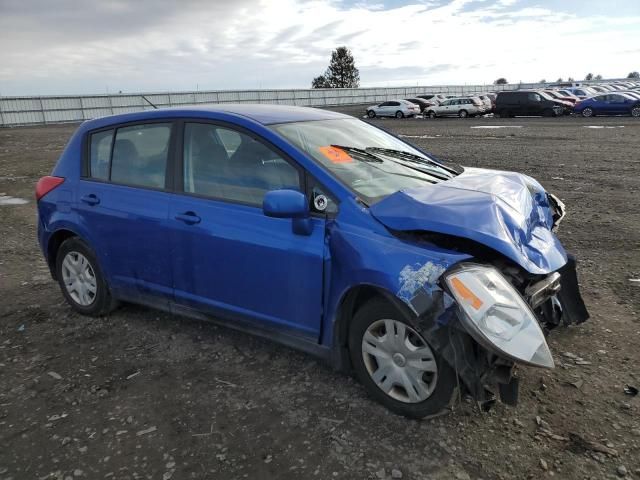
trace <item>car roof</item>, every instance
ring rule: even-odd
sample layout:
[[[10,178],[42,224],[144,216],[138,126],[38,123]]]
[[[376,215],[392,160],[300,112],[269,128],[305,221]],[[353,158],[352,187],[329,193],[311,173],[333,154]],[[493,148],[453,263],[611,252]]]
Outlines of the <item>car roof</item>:
[[[136,121],[195,117],[202,118],[207,118],[210,113],[211,118],[220,118],[220,115],[231,117],[243,117],[265,125],[292,122],[353,118],[347,115],[336,112],[314,108],[283,105],[257,104],[214,104],[208,105],[166,108],[114,115],[103,117],[85,122],[85,128],[98,128],[115,124]]]

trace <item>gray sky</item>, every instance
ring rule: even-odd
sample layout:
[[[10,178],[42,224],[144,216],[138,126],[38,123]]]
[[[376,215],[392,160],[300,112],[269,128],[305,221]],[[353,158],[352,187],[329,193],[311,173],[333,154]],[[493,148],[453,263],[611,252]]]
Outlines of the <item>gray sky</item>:
[[[395,0],[382,1],[296,0],[265,1],[253,0],[100,0],[0,0],[0,95],[16,95],[148,91],[309,87],[312,78],[325,70],[332,49],[342,44],[351,48],[359,68],[362,86],[490,83],[501,75],[513,82],[572,77],[581,79],[589,72],[607,77],[626,76],[631,70],[640,70],[640,0],[605,2],[598,0]]]

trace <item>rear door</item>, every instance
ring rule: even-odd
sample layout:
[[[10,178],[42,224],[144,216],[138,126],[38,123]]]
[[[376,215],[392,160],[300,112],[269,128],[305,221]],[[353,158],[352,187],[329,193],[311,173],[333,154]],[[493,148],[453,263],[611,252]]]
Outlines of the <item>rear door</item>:
[[[175,139],[175,124],[170,121],[130,124],[90,133],[86,140],[85,161],[77,192],[76,205],[79,221],[92,236],[88,240],[98,256],[101,266],[109,278],[110,286],[117,296],[144,303],[152,297],[160,297],[167,307],[172,295],[172,279],[171,264],[168,258],[169,244],[166,230],[171,193],[166,189],[169,183],[168,172]]]
[[[308,235],[293,233],[291,219],[266,217],[263,213],[262,202],[266,191],[285,188],[304,191],[305,175],[301,168],[281,152],[249,132],[227,124],[194,122],[184,122],[181,153],[182,166],[176,176],[178,193],[170,207],[171,245],[176,303],[181,307],[204,311],[233,320],[250,320],[261,325],[282,328],[302,336],[318,338],[322,313],[323,272],[325,249],[325,221],[323,217],[312,217],[313,231]]]

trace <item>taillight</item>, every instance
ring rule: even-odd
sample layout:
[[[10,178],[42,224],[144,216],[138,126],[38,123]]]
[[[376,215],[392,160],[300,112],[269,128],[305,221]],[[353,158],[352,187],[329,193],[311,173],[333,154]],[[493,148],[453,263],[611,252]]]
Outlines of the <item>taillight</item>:
[[[40,179],[37,183],[36,188],[36,200],[39,200],[64,182],[65,179],[61,177],[49,176],[45,176]]]

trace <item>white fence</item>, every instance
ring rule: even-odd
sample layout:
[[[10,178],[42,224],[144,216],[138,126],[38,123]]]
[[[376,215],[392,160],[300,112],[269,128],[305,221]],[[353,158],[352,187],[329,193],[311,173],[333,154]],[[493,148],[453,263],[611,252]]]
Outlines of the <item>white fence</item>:
[[[54,96],[0,97],[0,127],[24,125],[38,125],[69,122],[78,122],[107,115],[148,110],[154,108],[151,104],[162,107],[185,106],[203,104],[236,103],[262,103],[320,107],[374,103],[389,99],[406,98],[421,94],[440,93],[451,95],[459,95],[490,91],[545,87],[545,84],[509,84],[505,85],[469,85],[339,89],[246,90],[232,91],[204,91],[165,93],[139,93],[75,96]]]

